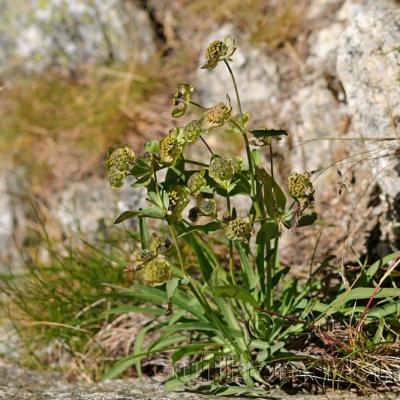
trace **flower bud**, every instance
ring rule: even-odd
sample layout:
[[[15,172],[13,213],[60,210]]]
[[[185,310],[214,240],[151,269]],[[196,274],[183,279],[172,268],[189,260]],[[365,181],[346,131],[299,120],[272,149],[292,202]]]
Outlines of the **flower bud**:
[[[151,286],[157,286],[161,285],[170,280],[172,276],[171,267],[168,261],[162,258],[156,258],[145,265],[143,278],[146,285]]]

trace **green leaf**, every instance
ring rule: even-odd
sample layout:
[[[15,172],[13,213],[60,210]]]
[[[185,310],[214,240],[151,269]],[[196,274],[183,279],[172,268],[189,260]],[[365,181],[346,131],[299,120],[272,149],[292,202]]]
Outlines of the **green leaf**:
[[[184,228],[178,236],[179,237],[183,237],[194,232],[203,232],[207,234],[218,230],[221,229],[221,223],[217,221],[215,221],[202,225],[193,225],[187,228]]]
[[[111,314],[115,314],[132,313],[132,312],[145,314],[155,316],[160,316],[165,315],[165,310],[159,308],[145,307],[134,306],[125,304],[122,304],[109,310],[107,313]]]
[[[316,222],[317,218],[317,214],[314,212],[310,213],[304,214],[299,218],[298,223],[298,227],[301,227],[313,225]]]
[[[288,136],[287,131],[283,130],[269,129],[255,129],[257,130],[252,130],[251,132],[256,138],[269,137],[278,137],[283,135]]]
[[[391,254],[390,254],[377,261],[368,268],[366,272],[366,277],[368,282],[370,282],[379,269],[386,265],[392,261],[400,256],[400,252],[396,252]]]
[[[146,143],[145,142],[144,149],[146,152],[154,154],[159,152],[159,143],[157,140],[153,140]]]
[[[165,217],[165,211],[158,207],[150,207],[148,208],[136,211],[126,211],[121,214],[114,222],[114,224],[118,224],[126,220],[134,218],[141,216],[142,217],[147,217],[152,218],[161,219]]]
[[[242,301],[250,304],[256,307],[258,306],[257,302],[249,292],[243,288],[232,284],[231,285],[219,286],[215,287],[214,292],[216,297],[240,299]]]
[[[168,299],[172,299],[173,298],[178,287],[180,282],[180,279],[178,278],[173,278],[168,281],[167,280],[166,287],[167,295]]]
[[[264,245],[269,241],[273,239],[275,239],[278,234],[278,224],[274,221],[265,221],[267,222],[263,222],[259,231],[256,238],[256,244]]]

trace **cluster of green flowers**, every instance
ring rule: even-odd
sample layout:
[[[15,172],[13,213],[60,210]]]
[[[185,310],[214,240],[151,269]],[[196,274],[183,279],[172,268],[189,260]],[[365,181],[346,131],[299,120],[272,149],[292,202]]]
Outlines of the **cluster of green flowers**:
[[[247,242],[249,239],[253,229],[249,218],[248,217],[244,218],[236,218],[229,221],[226,226],[226,234],[229,240],[235,240]]]
[[[311,175],[308,171],[304,173],[295,173],[291,174],[288,178],[288,189],[290,196],[300,203],[304,207],[309,207],[313,205],[315,191],[312,183],[310,179]]]
[[[227,159],[220,157],[213,157],[210,164],[208,172],[210,177],[220,186],[226,189],[228,188],[235,174],[242,170],[243,160],[239,157],[235,159]]]
[[[201,68],[210,70],[215,68],[219,61],[225,60],[229,60],[236,50],[235,44],[235,40],[232,36],[227,36],[223,42],[219,40],[215,40],[211,42],[207,49],[205,54],[206,62]]]
[[[128,147],[124,147],[112,151],[109,156],[106,163],[106,167],[108,172],[108,178],[111,186],[117,189],[122,187],[124,183],[125,178],[130,174],[130,171],[134,164],[136,159],[136,156],[133,150]]]
[[[134,270],[143,270],[143,279],[146,284],[150,286],[160,286],[172,278],[171,266],[165,256],[167,255],[172,246],[170,240],[162,238],[156,234],[153,234],[150,242],[149,249],[136,250],[133,255],[135,266]]]

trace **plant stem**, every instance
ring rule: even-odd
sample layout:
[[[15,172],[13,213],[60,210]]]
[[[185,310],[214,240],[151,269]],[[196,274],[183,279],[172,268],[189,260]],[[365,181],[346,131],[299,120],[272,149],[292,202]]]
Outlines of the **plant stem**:
[[[242,135],[245,143],[246,150],[248,161],[250,175],[251,181],[251,197],[255,196],[254,195],[254,168],[251,153],[249,141],[245,130],[243,118],[243,114],[241,104],[239,93],[235,77],[228,61],[224,59],[224,62],[228,69],[233,84],[240,115]]]
[[[233,284],[235,284],[234,271],[233,249],[233,243],[230,239],[229,242],[229,268],[232,281]],[[229,215],[230,218],[232,215],[231,211],[231,207],[230,196],[228,192],[226,197],[227,201],[227,207]]]
[[[204,144],[207,148],[209,152],[210,152],[213,157],[214,153],[211,148],[203,137],[200,134],[200,138]]]
[[[204,167],[208,167],[208,164],[203,163],[198,161],[185,159],[184,162],[186,163],[195,165]]]

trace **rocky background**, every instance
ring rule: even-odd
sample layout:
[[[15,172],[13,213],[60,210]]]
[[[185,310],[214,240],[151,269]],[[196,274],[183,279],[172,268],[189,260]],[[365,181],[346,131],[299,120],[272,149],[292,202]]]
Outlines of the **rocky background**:
[[[207,105],[221,99],[221,93],[231,92],[230,81],[221,65],[211,72],[199,70],[205,47],[210,40],[232,34],[236,37],[239,47],[233,64],[246,110],[250,111],[256,124],[288,129],[289,139],[277,146],[275,155],[283,182],[290,171],[319,170],[332,166],[317,177],[317,208],[325,222],[320,243],[321,254],[338,253],[341,245],[351,245],[357,255],[375,257],[398,247],[398,224],[400,220],[399,175],[397,144],[400,105],[399,88],[400,4],[393,0],[374,0],[244,1],[230,0],[223,6],[205,1],[83,0],[0,0],[0,72],[2,79],[0,98],[0,148],[2,152],[0,175],[0,253],[6,268],[18,268],[18,258],[15,243],[26,243],[29,236],[29,211],[26,206],[27,197],[43,207],[54,235],[61,239],[77,234],[92,237],[120,211],[136,207],[143,199],[141,193],[126,188],[119,193],[113,192],[104,180],[103,162],[108,145],[127,143],[138,149],[148,137],[161,137],[174,122],[169,115],[168,98],[176,82],[194,82],[199,100]],[[102,103],[91,113],[85,94],[72,105],[58,94],[53,101],[51,90],[59,82],[77,86],[76,97],[88,86],[94,91],[89,99],[115,96],[113,108],[103,111]],[[310,233],[300,237],[289,235],[284,243],[289,250],[294,244],[305,251],[285,252],[284,259],[297,265],[303,262],[318,235]],[[70,107],[80,115],[74,125],[57,127],[55,119],[71,114]],[[97,131],[86,131],[92,120],[106,112],[110,114]],[[55,102],[52,108],[39,109],[46,98]],[[120,89],[102,84],[111,79],[122,85]],[[141,94],[130,97],[131,89],[139,88]],[[41,80],[50,80],[45,92],[41,85]]]

